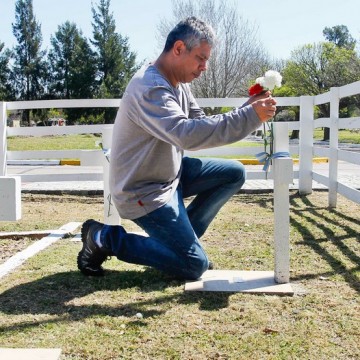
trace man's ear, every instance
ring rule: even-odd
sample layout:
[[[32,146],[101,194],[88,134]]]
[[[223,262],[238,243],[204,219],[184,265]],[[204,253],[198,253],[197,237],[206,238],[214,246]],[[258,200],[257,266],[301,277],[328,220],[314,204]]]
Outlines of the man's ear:
[[[182,54],[186,49],[186,47],[183,41],[182,40],[178,40],[174,43],[173,47],[173,51],[174,55],[178,56]]]

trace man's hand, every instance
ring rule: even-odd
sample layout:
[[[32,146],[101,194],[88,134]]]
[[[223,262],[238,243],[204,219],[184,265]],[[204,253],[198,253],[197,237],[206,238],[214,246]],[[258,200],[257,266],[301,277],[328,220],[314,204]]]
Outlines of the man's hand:
[[[271,91],[268,90],[256,95],[251,96],[246,103],[247,105],[251,104],[256,101],[267,98],[271,97]]]
[[[276,100],[274,99],[270,96],[268,96],[268,97],[253,101],[251,104],[253,108],[258,116],[261,122],[265,122],[269,120],[275,115],[276,107]]]

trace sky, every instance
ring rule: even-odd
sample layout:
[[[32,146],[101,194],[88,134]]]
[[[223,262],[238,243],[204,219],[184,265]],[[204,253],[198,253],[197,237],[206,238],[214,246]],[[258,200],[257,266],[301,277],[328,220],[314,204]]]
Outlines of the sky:
[[[305,44],[314,43],[324,40],[322,32],[325,27],[332,27],[336,25],[346,25],[354,38],[360,42],[360,0],[228,0],[229,4],[233,3],[244,20],[258,28],[257,37],[272,58],[285,59],[289,58],[291,51]],[[117,26],[116,31],[129,39],[130,50],[137,53],[138,61],[155,59],[160,51],[157,35],[157,28],[161,20],[168,17],[172,18],[172,0],[111,0],[111,9]],[[91,6],[92,2],[97,4],[99,0],[33,0],[34,13],[37,20],[40,24],[43,38],[43,48],[50,48],[50,35],[54,35],[59,25],[67,21],[74,22],[87,38],[92,38],[92,19]],[[5,43],[5,47],[10,48],[16,44],[16,40],[12,32],[12,25],[15,21],[15,0],[0,0],[0,42]]]

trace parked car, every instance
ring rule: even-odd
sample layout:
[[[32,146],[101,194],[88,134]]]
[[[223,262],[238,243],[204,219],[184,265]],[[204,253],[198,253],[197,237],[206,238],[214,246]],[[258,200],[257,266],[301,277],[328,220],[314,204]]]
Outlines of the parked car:
[[[66,126],[66,120],[62,118],[51,118],[47,120],[48,125],[46,126]]]
[[[42,121],[38,123],[37,122],[37,126],[66,126],[66,120],[63,118],[49,118],[49,119]]]

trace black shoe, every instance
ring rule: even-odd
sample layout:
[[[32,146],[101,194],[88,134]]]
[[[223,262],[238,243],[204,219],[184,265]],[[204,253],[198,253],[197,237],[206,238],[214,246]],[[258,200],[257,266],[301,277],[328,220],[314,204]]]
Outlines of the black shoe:
[[[214,269],[214,265],[212,261],[209,261],[208,264],[208,270],[213,270]]]
[[[97,276],[104,276],[104,270],[101,265],[108,257],[112,255],[107,249],[101,248],[96,244],[95,239],[95,235],[97,231],[102,230],[103,224],[92,219],[84,222],[82,226],[81,232],[81,236],[83,244],[83,248],[79,253],[77,258],[77,262],[78,268],[84,275]]]

